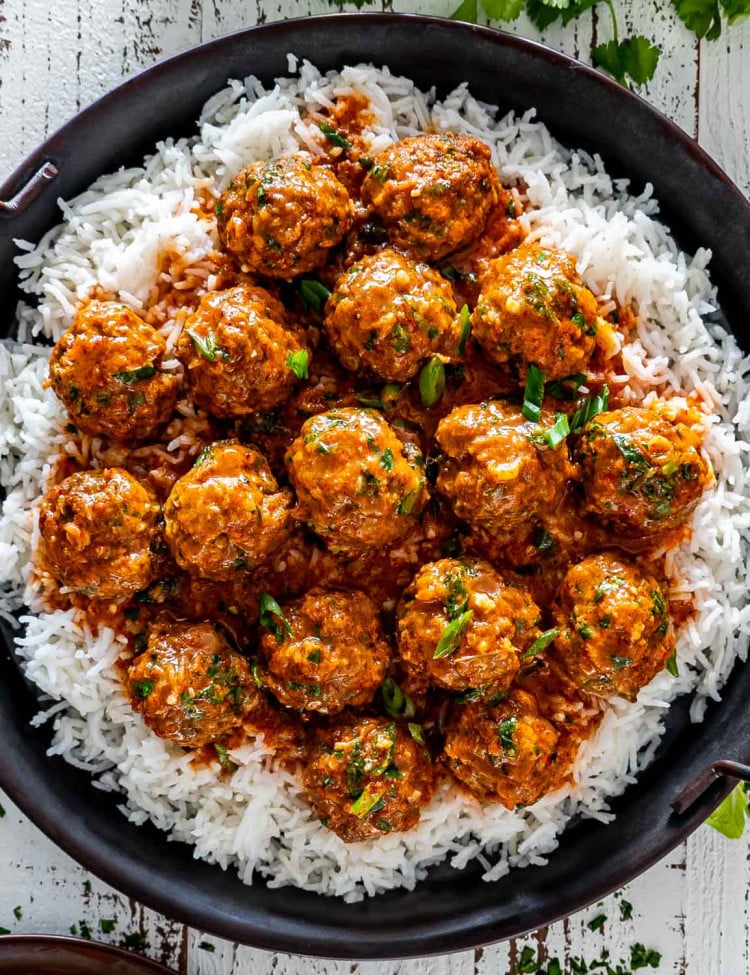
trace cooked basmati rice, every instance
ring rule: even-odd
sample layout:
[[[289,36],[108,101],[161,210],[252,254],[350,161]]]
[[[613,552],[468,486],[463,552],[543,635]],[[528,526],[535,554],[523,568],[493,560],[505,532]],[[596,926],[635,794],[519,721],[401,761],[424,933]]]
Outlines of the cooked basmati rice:
[[[731,336],[712,320],[716,298],[706,270],[711,255],[703,249],[691,257],[680,251],[660,221],[650,187],[633,197],[626,181],[609,179],[599,158],[562,148],[530,111],[500,119],[462,85],[442,101],[389,72],[361,64],[322,76],[313,65],[290,58],[290,74],[267,91],[256,78],[232,82],[208,101],[201,114],[199,136],[160,143],[142,166],[102,177],[76,200],[60,204],[63,220],[35,247],[19,241],[21,286],[36,302],[18,308],[18,339],[0,345],[0,479],[7,492],[0,527],[4,617],[23,604],[31,610],[15,643],[24,671],[44,695],[36,722],[53,721],[51,753],[93,773],[97,787],[123,794],[122,812],[135,824],[150,820],[173,837],[194,844],[196,856],[236,870],[247,884],[259,873],[274,887],[289,884],[351,900],[399,886],[412,889],[432,864],[447,858],[458,868],[477,858],[492,881],[514,866],[543,863],[574,814],[609,821],[608,799],[622,792],[654,756],[667,706],[676,695],[693,692],[692,718],[701,721],[708,698],[715,700],[737,658],[745,660],[750,634],[750,609],[746,605],[750,506],[746,469],[750,420],[747,378],[750,365]],[[516,812],[475,801],[444,783],[414,830],[348,846],[322,826],[302,798],[295,774],[272,766],[273,755],[260,738],[229,751],[238,769],[228,776],[217,763],[196,767],[186,753],[156,737],[132,709],[115,670],[123,639],[105,628],[93,635],[73,610],[49,612],[29,581],[37,501],[59,453],[75,449],[64,433],[65,411],[45,387],[48,349],[29,343],[40,336],[55,339],[66,329],[76,306],[96,285],[140,311],[154,301],[164,250],[178,254],[185,273],[206,278],[215,241],[213,221],[193,206],[249,162],[304,148],[318,154],[317,128],[303,115],[350,92],[368,97],[375,120],[366,134],[373,154],[396,139],[430,130],[472,133],[489,144],[504,182],[524,181],[529,209],[522,219],[530,232],[575,254],[583,279],[595,292],[632,306],[638,313],[638,337],[623,350],[624,373],[616,380],[626,400],[641,401],[657,390],[698,397],[713,410],[705,445],[719,482],[696,510],[691,539],[666,556],[672,600],[693,600],[696,612],[678,635],[679,678],[661,672],[633,703],[613,699],[595,736],[582,745],[573,783]],[[178,436],[168,449],[180,450],[187,441]]]

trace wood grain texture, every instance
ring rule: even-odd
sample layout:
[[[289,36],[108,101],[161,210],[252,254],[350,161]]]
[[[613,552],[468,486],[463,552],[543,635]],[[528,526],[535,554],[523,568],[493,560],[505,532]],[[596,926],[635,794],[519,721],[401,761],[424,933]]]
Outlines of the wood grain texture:
[[[663,952],[660,972],[678,975],[745,975],[750,969],[750,845],[747,840],[730,843],[708,829],[701,828],[688,843],[617,894],[567,920],[519,941],[433,959],[371,963],[329,962],[278,955],[230,944],[171,922],[119,894],[84,871],[46,839],[1,795],[6,814],[0,821],[0,926],[18,932],[68,933],[72,925],[106,942],[142,944],[144,952],[190,975],[511,975],[524,945],[532,945],[541,958],[558,957],[567,972],[570,958],[596,959],[605,948],[614,961],[628,960],[630,945],[640,941]],[[154,61],[203,40],[265,20],[330,12],[329,0],[66,0],[60,5],[43,0],[0,0],[0,181],[46,134],[122,79]],[[621,31],[643,33],[658,40],[664,52],[656,77],[641,93],[701,142],[745,192],[750,193],[750,22],[726,32],[716,44],[698,44],[673,18],[667,0],[636,0],[621,17]],[[598,11],[542,37],[523,16],[506,29],[543,41],[588,61],[591,45],[612,36],[608,16]],[[449,14],[458,0],[377,0],[375,8]],[[633,920],[619,920],[623,899],[633,903]],[[599,931],[592,932],[587,924],[600,913],[608,917]]]

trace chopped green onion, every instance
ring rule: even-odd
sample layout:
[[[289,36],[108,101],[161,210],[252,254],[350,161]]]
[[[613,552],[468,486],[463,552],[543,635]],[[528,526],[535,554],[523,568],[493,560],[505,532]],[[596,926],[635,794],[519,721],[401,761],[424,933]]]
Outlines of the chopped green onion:
[[[309,378],[309,353],[307,349],[301,349],[293,353],[290,353],[286,359],[285,364],[294,374],[299,380],[305,380]]]
[[[467,610],[448,624],[443,631],[433,654],[433,659],[439,659],[450,655],[457,649],[464,634],[471,623],[474,614],[472,610]]]
[[[397,507],[397,513],[400,515],[408,515],[412,513],[417,503],[420,493],[420,489],[415,489],[399,500]]]
[[[553,628],[543,632],[530,646],[521,656],[521,660],[526,660],[546,650],[559,634],[559,628]]]
[[[373,409],[383,409],[384,405],[381,399],[377,397],[365,394],[355,393],[355,399],[362,406]]]
[[[426,745],[423,733],[423,729],[421,724],[409,722],[407,726],[411,736],[418,744]]]
[[[307,305],[320,315],[322,315],[324,307],[331,293],[322,283],[313,279],[303,279],[300,283],[300,290],[303,301]]]
[[[239,767],[229,758],[227,749],[222,743],[215,742],[214,747],[220,764],[226,771],[234,771]]]
[[[524,393],[522,412],[527,420],[538,423],[541,417],[541,410],[544,394],[545,374],[535,364],[530,364]]]
[[[557,413],[554,425],[545,431],[545,436],[550,448],[554,450],[564,441],[570,432],[568,416],[563,413]]]
[[[412,700],[402,689],[393,678],[387,677],[381,687],[381,693],[383,700],[384,707],[388,715],[395,718],[412,718],[415,714],[415,708]]]
[[[370,791],[370,787],[368,785],[357,799],[350,805],[350,811],[360,819],[375,811],[383,808],[385,804],[383,801],[383,792],[374,793]]]
[[[209,361],[215,361],[217,357],[217,353],[222,353],[217,345],[213,332],[209,332],[206,338],[204,338],[195,332],[189,329],[184,329],[192,340],[200,355],[202,357]]]
[[[120,372],[114,374],[114,378],[120,382],[127,385],[131,385],[137,382],[151,378],[156,374],[156,369],[154,365],[150,363],[132,370]]]
[[[608,388],[605,384],[599,393],[581,401],[570,423],[570,430],[573,434],[581,429],[597,415],[607,410],[609,397],[609,392]]]
[[[517,747],[514,738],[517,725],[517,718],[512,716],[504,719],[500,724],[498,728],[498,739],[504,753],[511,755],[517,754]]]
[[[662,466],[661,471],[664,475],[668,477],[676,473],[678,469],[678,465],[672,460],[670,460]]]
[[[666,664],[666,668],[671,675],[675,677],[679,677],[679,672],[676,654],[675,650],[669,657]]]
[[[276,638],[277,642],[282,642],[285,634],[292,636],[292,630],[278,602],[268,592],[261,592],[259,602],[259,616],[260,625],[269,630]]]
[[[457,349],[457,353],[460,357],[464,354],[465,348],[471,332],[471,320],[468,305],[464,304],[459,313],[461,322],[461,333]]]
[[[574,399],[581,385],[585,383],[587,378],[585,374],[578,373],[550,383],[546,387],[546,393],[558,399]],[[572,389],[567,387],[572,386]]]
[[[352,143],[338,132],[335,128],[325,121],[319,122],[319,129],[325,136],[328,141],[342,148],[347,149],[352,148]]]
[[[421,370],[419,376],[419,387],[422,403],[425,408],[431,408],[439,401],[445,390],[446,380],[444,363],[438,358],[432,358]]]
[[[99,925],[100,931],[104,934],[109,934],[114,932],[118,921],[114,918],[101,918],[99,921]]]
[[[381,392],[381,399],[383,408],[387,411],[395,409],[401,390],[401,385],[394,383],[389,383],[384,386]]]

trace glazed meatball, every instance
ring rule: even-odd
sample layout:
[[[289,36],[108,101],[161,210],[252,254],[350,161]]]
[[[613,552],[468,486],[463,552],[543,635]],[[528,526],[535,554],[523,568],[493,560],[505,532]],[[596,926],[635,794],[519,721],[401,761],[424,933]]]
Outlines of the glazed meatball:
[[[242,724],[244,715],[258,704],[259,694],[247,661],[214,626],[208,623],[178,623],[162,621],[150,626],[146,649],[131,664],[128,670],[129,687],[134,707],[155,734],[177,745],[197,748],[218,740]]]
[[[341,275],[326,305],[325,330],[331,345],[344,367],[355,372],[365,367],[384,379],[395,382],[404,382],[416,375],[425,360],[436,356],[448,362],[457,360],[462,344],[462,328],[449,282],[425,264],[417,264],[392,249],[385,249],[360,261]]]
[[[699,452],[701,437],[683,423],[674,423],[648,408],[629,407],[600,414],[584,428],[577,446],[576,457],[580,464],[585,494],[585,510],[616,530],[636,538],[674,529],[687,522],[712,477],[709,466]]]
[[[384,678],[390,655],[375,605],[364,593],[329,591],[315,588],[301,598],[283,607],[284,621],[278,624],[275,632],[265,632],[261,639],[261,649],[266,661],[265,681],[278,700],[288,707],[335,715],[346,707],[362,707],[370,702]]]
[[[586,371],[595,346],[597,330],[597,302],[592,293],[582,285],[572,256],[565,252],[541,247],[535,243],[524,243],[516,249],[496,259],[482,282],[481,292],[472,316],[472,334],[490,359],[498,365],[510,364],[517,369],[521,380],[525,381],[529,364],[534,364],[544,373],[547,380],[555,380]]]
[[[300,153],[274,161],[254,163],[234,176],[216,207],[219,234],[222,245],[240,264],[243,270],[278,278],[290,278],[310,271],[325,264],[331,249],[339,243],[352,224],[354,209],[344,186],[329,169],[315,164],[308,153]]]
[[[292,499],[290,490],[279,488],[264,457],[256,450],[228,440],[206,448],[199,456],[191,470],[176,482],[164,506],[167,543],[178,565],[192,573],[210,579],[230,579],[237,571],[256,568],[274,554],[289,535],[292,527]]]
[[[444,749],[451,772],[472,793],[480,799],[499,802],[510,809],[532,804],[557,785],[560,773],[557,751],[560,736],[552,724],[540,714],[533,694],[520,690],[513,690],[506,699],[496,703],[473,702],[455,707],[448,724]]]
[[[431,798],[434,786],[432,765],[428,749],[408,731],[385,718],[346,719],[316,733],[303,774],[304,795],[324,824],[346,842],[355,842],[387,833],[407,830],[416,825],[420,816],[420,810]],[[422,738],[420,726],[411,729],[418,739]]]
[[[297,493],[299,517],[310,525],[333,551],[349,552],[386,546],[405,536],[413,526],[428,498],[423,459],[417,448],[402,443],[387,422],[374,410],[340,408],[311,417],[303,425],[300,434],[286,453],[290,479]]]
[[[497,402],[457,407],[439,423],[435,437],[445,457],[437,481],[438,489],[447,497],[457,516],[476,529],[506,536],[532,521],[543,511],[559,504],[566,481],[574,474],[563,443],[554,450],[547,447],[541,434],[555,419],[544,412],[540,425],[527,422],[518,408]]]
[[[414,136],[396,142],[378,155],[363,184],[363,199],[368,202],[386,229],[391,243],[419,258],[436,261],[470,243],[481,233],[491,209],[499,201],[500,189],[497,173],[492,163],[490,147],[472,136],[448,134]]]
[[[61,337],[52,351],[49,368],[51,386],[64,404],[71,419],[80,431],[91,436],[106,436],[122,443],[150,439],[172,416],[181,382],[176,375],[163,372],[161,367],[167,345],[160,334],[125,305],[110,301],[91,301],[79,308],[71,326]]]
[[[42,562],[62,586],[84,595],[120,602],[152,582],[154,570],[152,548],[156,541],[159,506],[149,492],[125,470],[113,468],[74,473],[49,491],[42,502],[39,514]]]
[[[188,318],[177,346],[177,354],[185,366],[186,376],[198,405],[212,415],[222,418],[236,418],[258,411],[267,411],[284,402],[290,394],[294,382],[308,372],[309,352],[299,336],[284,325],[284,310],[280,303],[261,287],[242,285],[223,291],[208,292],[201,300],[197,311]]]
[[[565,668],[573,681],[584,691],[603,696],[617,696],[633,701],[639,690],[664,668],[675,650],[675,639],[668,612],[667,598],[661,586],[653,577],[642,572],[633,564],[612,554],[604,553],[586,558],[568,570],[557,596],[553,612],[559,633],[555,640],[555,647]]]
[[[488,563],[476,560],[443,559],[423,566],[403,596],[399,606],[397,628],[399,652],[404,666],[415,678],[426,677],[439,686],[452,691],[480,691],[489,696],[507,690],[519,670],[521,657],[538,636],[539,608],[525,592],[506,585]]]

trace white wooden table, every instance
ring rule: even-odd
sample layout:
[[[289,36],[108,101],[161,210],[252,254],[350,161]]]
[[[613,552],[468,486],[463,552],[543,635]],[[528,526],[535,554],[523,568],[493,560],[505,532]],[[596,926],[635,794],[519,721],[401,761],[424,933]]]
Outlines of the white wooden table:
[[[730,843],[704,826],[686,844],[615,897],[523,942],[416,962],[337,963],[275,955],[226,943],[179,925],[114,892],[61,853],[0,794],[5,816],[0,819],[0,927],[17,933],[87,931],[102,940],[139,946],[148,954],[192,975],[305,975],[432,973],[443,975],[510,975],[524,942],[560,958],[564,973],[571,955],[594,960],[606,946],[614,960],[629,958],[629,945],[639,941],[662,952],[660,972],[687,975],[746,975],[750,970],[750,847],[746,840]],[[329,0],[62,0],[0,0],[0,181],[48,132],[123,78],[158,59],[206,39],[266,19],[330,12]],[[632,0],[617,5],[627,10],[624,26],[658,39],[664,52],[655,78],[641,93],[699,140],[746,193],[750,194],[750,22],[727,31],[717,43],[698,43],[674,20],[670,0]],[[607,15],[592,13],[566,28],[547,31],[544,40],[568,53],[587,58],[592,37],[609,38]],[[449,14],[459,0],[381,0],[385,9]],[[633,921],[620,921],[621,896],[633,904]],[[525,36],[540,36],[523,18],[511,27]],[[600,913],[608,917],[601,931],[591,932],[586,924]]]

